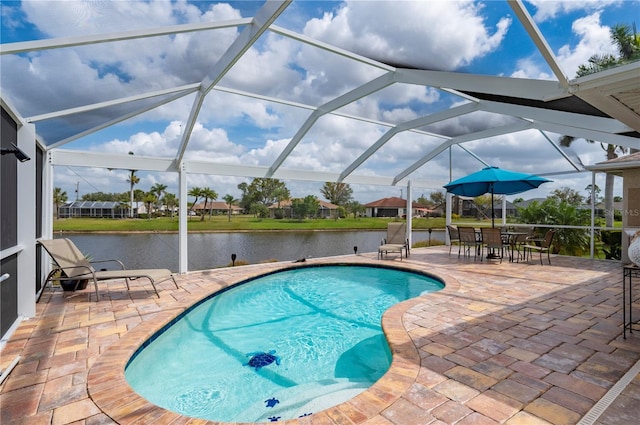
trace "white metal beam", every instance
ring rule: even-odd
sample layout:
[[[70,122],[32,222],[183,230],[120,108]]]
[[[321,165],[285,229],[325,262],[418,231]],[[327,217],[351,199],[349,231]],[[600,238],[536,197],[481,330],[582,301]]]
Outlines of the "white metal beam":
[[[621,103],[614,96],[604,95],[594,90],[576,93],[576,95],[600,110],[607,111],[607,114],[626,124],[631,127],[636,131],[640,132],[640,115],[629,107]]]
[[[465,152],[471,156],[479,162],[485,167],[488,167],[492,165],[488,163],[477,155],[461,144],[456,145]]]
[[[464,114],[473,112],[477,110],[477,103],[469,103],[442,111],[423,117],[402,123],[393,128],[388,131],[373,144],[344,170],[340,175],[338,182],[342,181],[357,168],[384,145],[389,140],[399,132],[445,120]]]
[[[478,109],[489,112],[537,121],[552,123],[560,125],[568,124],[568,127],[575,128],[581,128],[612,133],[623,133],[632,131],[633,129],[615,119],[562,111],[512,104],[489,101],[480,101]]]
[[[447,148],[453,145],[471,141],[483,139],[499,135],[521,131],[531,128],[530,123],[524,122],[513,124],[501,127],[492,128],[473,133],[470,133],[455,137],[443,143],[396,176],[393,181],[394,185],[411,174],[429,161],[434,158]]]
[[[455,72],[422,70],[398,68],[396,72],[396,82],[402,83],[431,86],[439,88],[482,93],[545,101],[562,98],[569,96],[567,89],[562,88],[556,81],[539,80],[460,73]]]
[[[567,162],[577,171],[581,171],[582,167],[577,164],[567,155],[565,151],[561,149],[559,145],[548,136],[544,131],[540,131],[540,132],[543,136],[552,146],[560,155],[564,157]]]
[[[251,18],[245,18],[218,22],[210,22],[187,24],[135,30],[114,33],[67,37],[56,38],[52,39],[0,44],[0,55],[9,54],[15,54],[68,47],[79,46],[112,42],[168,35],[225,28],[247,25],[251,23]]]
[[[165,172],[177,172],[172,158],[162,158],[138,156],[123,154],[111,154],[83,151],[77,151],[62,149],[49,150],[49,160],[51,165],[61,165],[72,166],[120,169]]]
[[[571,89],[574,93],[578,93],[582,91],[597,90],[605,93],[609,90],[613,90],[628,89],[630,85],[637,88],[640,83],[638,76],[640,73],[640,62],[636,61],[595,73],[579,77],[571,81]]]
[[[181,142],[175,159],[177,163],[182,162],[190,138],[202,105],[206,96],[214,87],[229,71],[233,66],[249,49],[288,6],[292,0],[267,0],[263,6],[259,9],[249,25],[244,29],[213,67],[201,83],[200,91],[195,100],[183,132]]]
[[[190,174],[202,174],[248,178],[263,177],[268,169],[266,166],[253,166],[233,164],[214,163],[205,161],[191,160],[184,160],[184,170]],[[328,172],[309,170],[301,170],[280,168],[273,177],[285,180],[293,180],[319,182],[331,181],[335,182],[339,176],[339,172]],[[367,175],[358,175],[352,174],[344,180],[344,183],[370,185],[391,186],[393,181],[393,176]],[[442,185],[438,182],[412,179],[413,184],[422,187],[438,187]]]
[[[337,109],[390,85],[394,82],[394,73],[386,73],[382,75],[318,107],[307,119],[298,130],[285,148],[271,166],[265,177],[272,177],[276,171],[282,164],[302,139],[304,136],[320,117]]]
[[[533,123],[533,127],[540,130],[544,130],[560,134],[568,135],[578,138],[582,138],[608,144],[611,144],[628,148],[640,149],[640,139],[635,137],[613,134],[605,132],[572,127],[568,125],[561,125],[539,121]]]
[[[281,35],[321,49],[349,59],[391,72],[395,71],[395,67],[391,66],[358,54],[346,50],[292,31],[272,24],[270,31]]]
[[[71,142],[80,138],[116,124],[146,112],[164,104],[170,103],[170,102],[186,95],[182,93],[178,93],[170,97],[148,105],[144,107],[115,118],[99,125],[75,134],[67,138],[48,145],[48,149],[56,148]]]
[[[25,122],[36,122],[76,114],[82,113],[104,108],[137,101],[145,99],[174,93],[178,93],[183,97],[198,90],[200,84],[196,83],[177,87],[154,91],[108,101],[96,103],[79,107],[66,109],[25,118]],[[154,104],[154,108],[176,99],[176,97],[171,97],[171,100],[167,100]]]
[[[519,0],[508,0],[508,2],[515,14],[544,58],[561,85],[565,88],[569,87],[568,79],[565,73],[562,69],[558,60],[544,37],[535,24],[532,18],[521,1]]]

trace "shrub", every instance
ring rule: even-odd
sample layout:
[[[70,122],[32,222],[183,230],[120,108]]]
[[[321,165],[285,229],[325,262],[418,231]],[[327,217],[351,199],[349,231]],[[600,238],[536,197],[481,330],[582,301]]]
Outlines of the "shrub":
[[[603,244],[603,250],[606,259],[616,260],[620,260],[622,251],[621,247],[622,233],[621,231],[610,231],[604,230],[600,232],[601,240]]]
[[[517,207],[519,216],[524,223],[535,224],[541,225],[537,232],[544,234],[544,224],[555,225],[564,225],[587,226],[590,224],[590,211],[579,208],[575,205],[555,197],[551,197],[540,203],[534,201],[526,207]],[[553,242],[552,247],[553,252],[568,255],[577,256],[581,256],[588,252],[589,248],[589,238],[588,231],[583,229],[557,229]]]

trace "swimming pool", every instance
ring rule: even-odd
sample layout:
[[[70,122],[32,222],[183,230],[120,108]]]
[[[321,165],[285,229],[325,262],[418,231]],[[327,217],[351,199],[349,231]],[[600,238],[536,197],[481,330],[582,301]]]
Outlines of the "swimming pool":
[[[125,371],[126,379],[136,392],[159,406],[186,415],[210,420],[255,422],[281,420],[306,416],[342,402],[362,392],[381,377],[389,367],[391,358],[380,324],[383,311],[400,301],[444,288],[441,281],[418,273],[384,267],[333,265],[296,268],[271,274],[237,285],[198,304],[153,337],[131,359]]]

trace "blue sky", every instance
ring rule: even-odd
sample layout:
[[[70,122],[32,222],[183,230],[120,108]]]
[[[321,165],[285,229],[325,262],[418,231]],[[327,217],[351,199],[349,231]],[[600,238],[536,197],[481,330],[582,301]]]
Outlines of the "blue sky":
[[[494,75],[546,79],[555,78],[505,1],[387,1],[296,1],[278,18],[277,25],[359,53],[424,68]],[[234,28],[216,33],[142,41],[123,55],[121,43],[0,57],[2,91],[24,117],[169,86],[197,82],[207,73],[206,60],[221,54],[238,33]],[[252,16],[262,2],[119,1],[115,2],[43,1],[2,1],[1,43],[128,30],[143,25],[150,27]],[[269,165],[286,144],[308,112],[217,92],[205,105],[187,155],[238,164]],[[262,39],[237,66],[237,71],[221,81],[223,86],[286,98],[313,106],[367,79],[370,70],[346,66],[345,61],[270,34]],[[569,77],[593,54],[614,53],[607,31],[614,24],[633,24],[640,15],[640,1],[537,1],[524,3]],[[179,140],[181,126],[187,119],[193,97],[189,97],[64,146],[68,148],[172,157]],[[363,151],[363,138],[375,140],[381,129],[334,118],[321,121],[301,144],[301,152],[288,160],[294,168],[328,170],[338,169]],[[438,111],[452,106],[457,100],[442,92],[413,87],[397,87],[362,100],[349,111],[391,122],[406,120],[423,111]],[[127,191],[126,170],[56,167],[54,182],[72,197],[79,181],[81,194],[94,191],[119,192]],[[419,148],[426,148],[430,142],[405,135],[379,156],[397,155],[396,168],[383,169],[382,161],[375,161],[363,172],[391,174],[416,157]],[[496,165],[523,170],[548,153],[539,134],[530,134],[532,148],[502,159]],[[236,185],[245,179],[214,176],[192,175],[188,185],[212,188],[222,196],[227,193],[239,196]],[[582,192],[592,179],[589,174],[555,178],[554,182],[524,196],[543,196],[555,188],[568,186]],[[398,196],[402,188],[394,187],[354,186],[355,198],[364,203],[385,196]],[[140,189],[146,190],[159,181],[177,193],[177,176],[141,172]],[[572,148],[586,165],[604,160],[600,146],[576,142]],[[420,174],[423,179],[448,175],[448,158],[441,157]],[[287,182],[294,196],[319,195],[317,184]],[[455,178],[478,169],[478,164],[463,157],[456,161]],[[484,159],[497,157],[496,151],[472,145]],[[495,143],[495,149],[505,152],[513,141],[506,138]],[[435,185],[416,189],[416,196],[441,188]],[[70,93],[68,81],[76,81]]]

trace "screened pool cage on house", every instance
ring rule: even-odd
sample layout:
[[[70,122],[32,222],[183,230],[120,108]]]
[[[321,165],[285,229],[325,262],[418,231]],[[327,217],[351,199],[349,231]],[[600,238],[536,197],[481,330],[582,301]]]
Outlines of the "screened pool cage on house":
[[[522,1],[493,2],[493,8],[504,10],[502,19],[526,40],[519,46],[546,66],[549,80],[505,77],[500,69],[475,73],[420,56],[425,47],[443,40],[408,40],[406,46],[343,45],[326,35],[318,36],[298,18],[300,3],[287,1],[241,2],[242,17],[218,18],[213,7],[196,22],[154,26],[152,19],[120,31],[115,18],[112,29],[89,25],[101,10],[87,11],[88,24],[68,29],[68,34],[1,44],[3,109],[8,110],[21,134],[16,142],[35,159],[20,165],[16,176],[36,180],[42,189],[41,230],[35,231],[25,224],[25,234],[52,237],[52,198],[54,173],[61,169],[82,167],[177,174],[180,211],[187,211],[189,176],[200,174],[243,178],[274,177],[285,181],[334,182],[407,188],[406,199],[411,200],[413,188],[442,188],[464,164],[473,164],[478,169],[503,163],[502,155],[519,158],[523,169],[503,167],[549,177],[585,172],[584,164],[558,145],[559,134],[640,150],[639,89],[640,64],[636,62],[577,79],[570,79]],[[187,272],[187,214],[179,215],[179,272]],[[148,135],[147,152],[131,154],[117,147],[119,141],[143,133]],[[93,70],[93,80],[85,81],[72,72],[77,66]],[[224,136],[207,138],[226,121],[235,121]],[[367,8],[355,2],[349,11],[351,18],[366,15]],[[549,160],[533,164],[528,157],[532,151],[543,151]],[[405,22],[371,22],[401,32]],[[38,66],[53,70],[50,83],[34,70]],[[388,105],[393,112],[381,114],[369,105]],[[233,105],[246,111],[230,118],[227,114]],[[395,7],[419,7],[417,2],[394,2]],[[259,115],[265,121],[251,127],[249,118]],[[295,53],[280,58],[278,45]],[[295,79],[307,81],[293,89],[286,84]],[[67,61],[64,72],[59,71],[57,59]],[[346,132],[358,134],[357,140],[346,140]],[[113,91],[104,81],[119,80]],[[146,70],[133,76],[135,65]],[[508,146],[498,141],[510,135]],[[243,161],[234,152],[244,152]],[[31,240],[21,245],[31,247]]]

